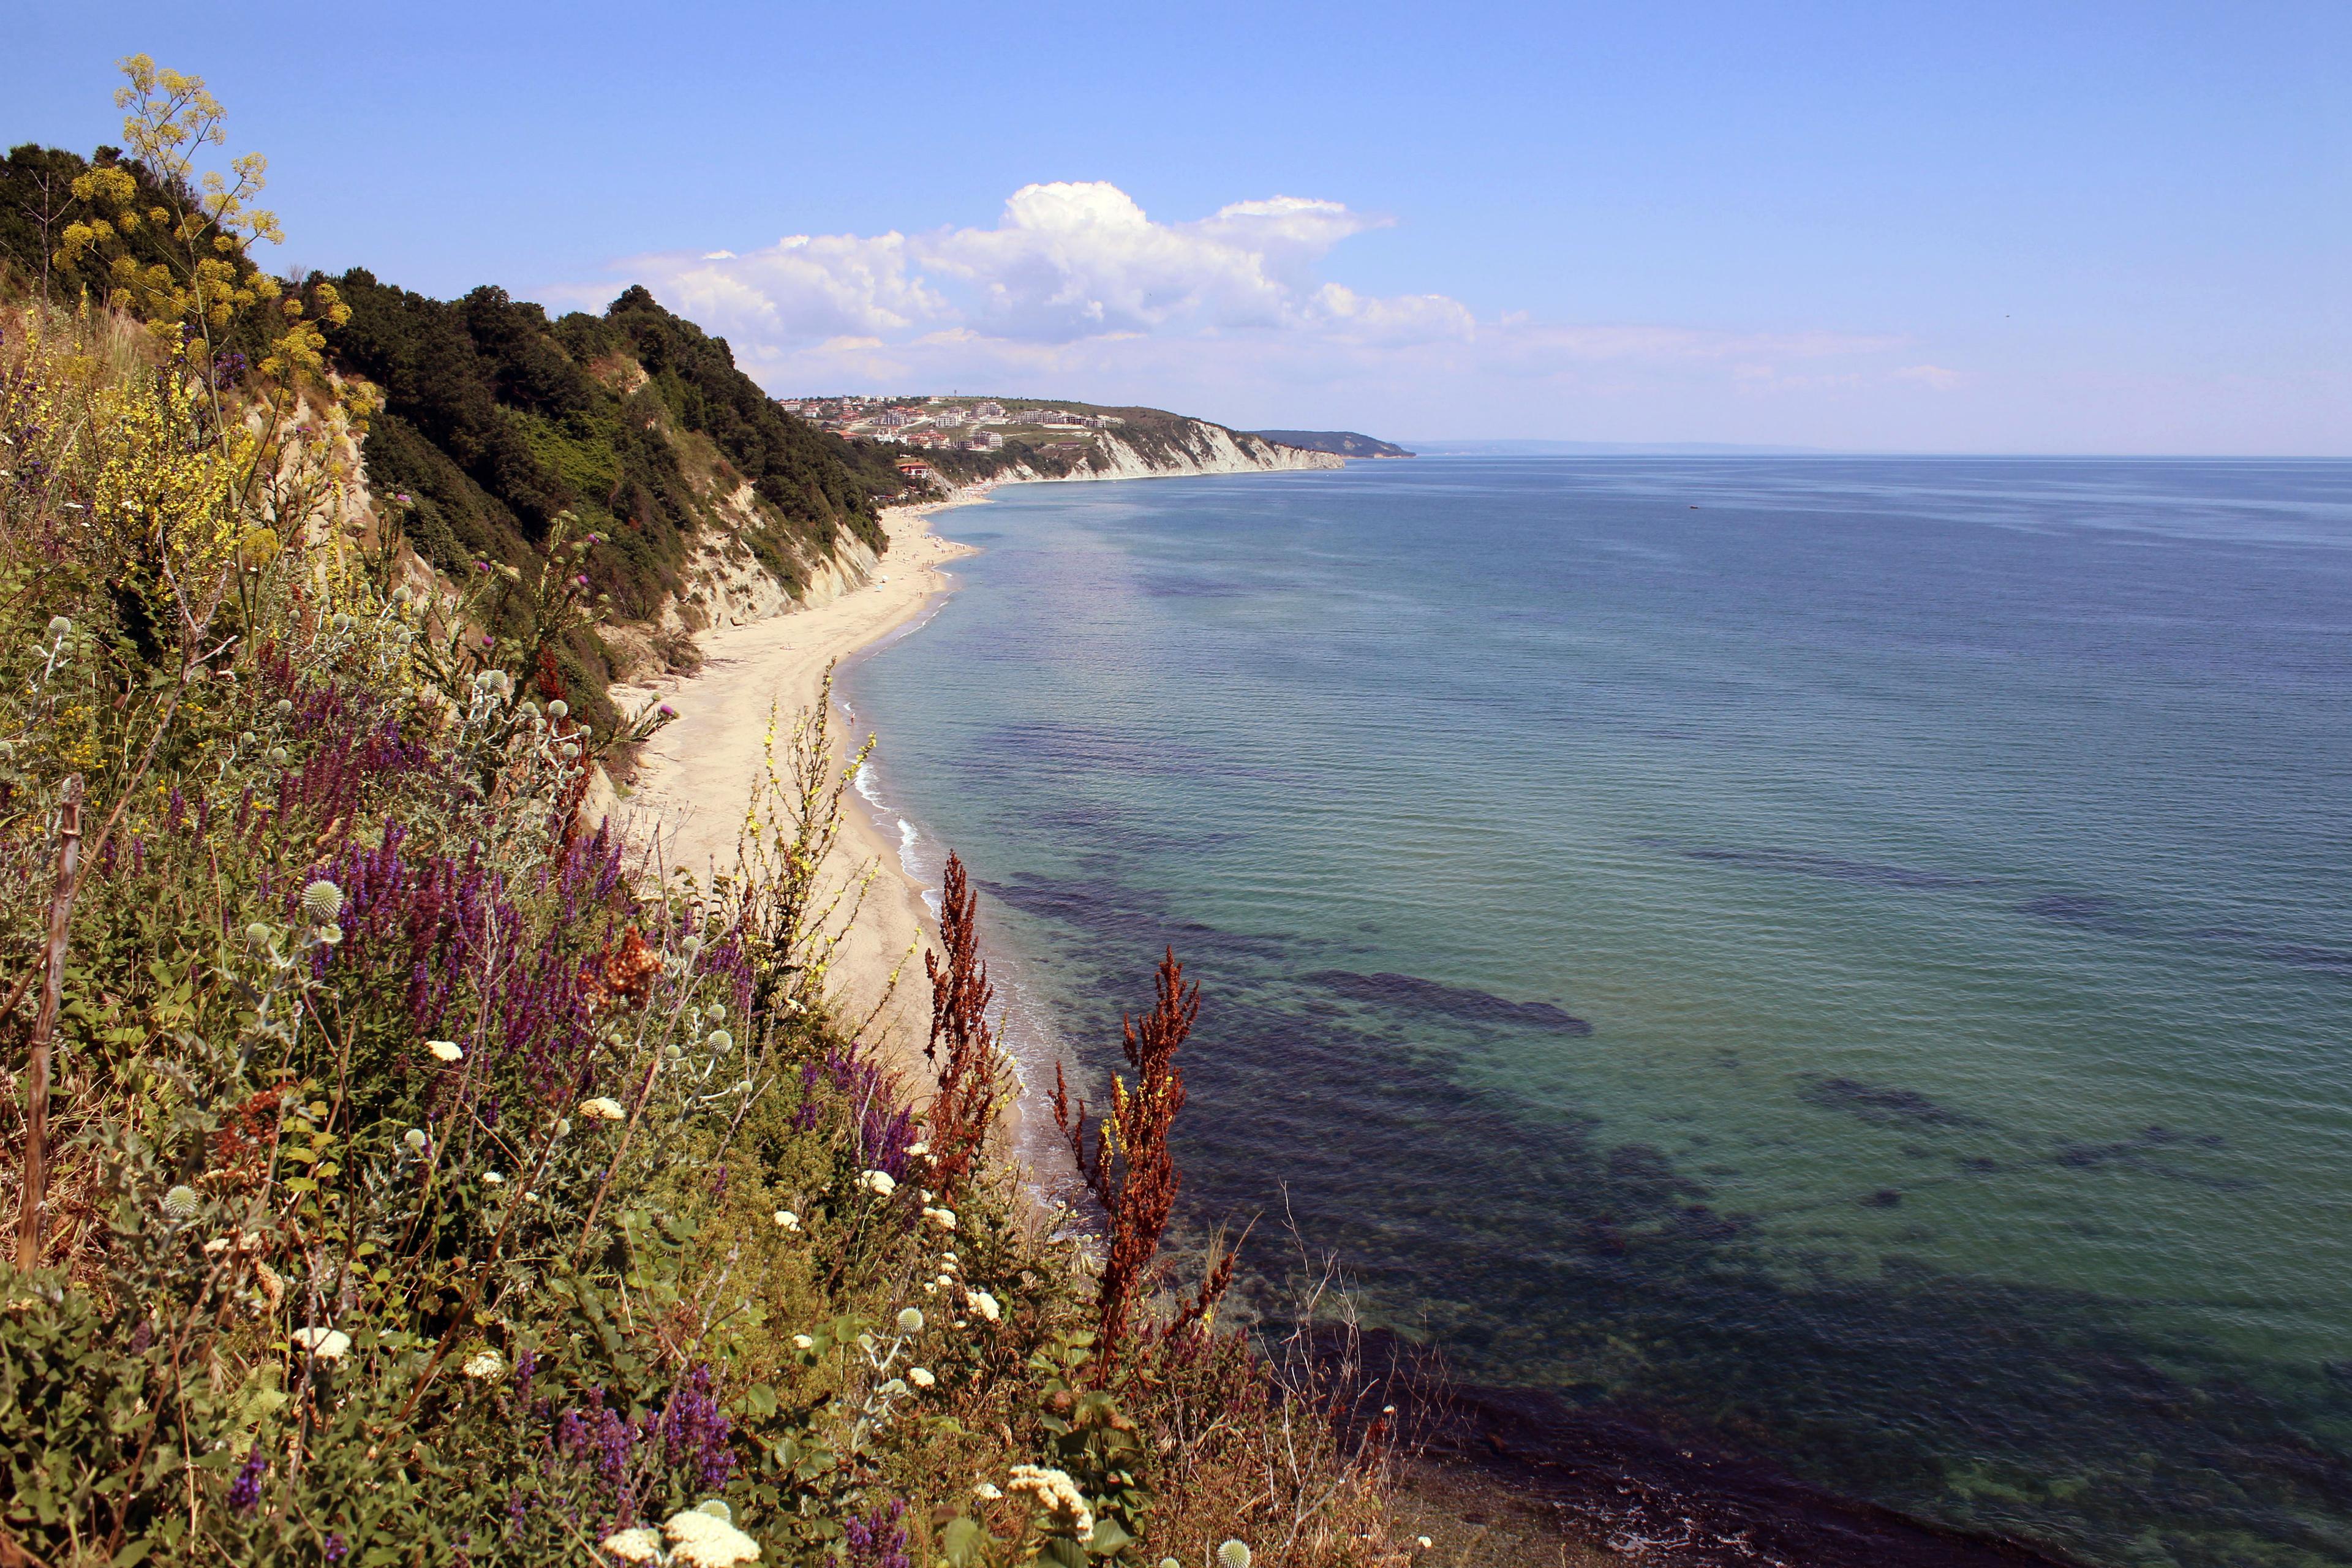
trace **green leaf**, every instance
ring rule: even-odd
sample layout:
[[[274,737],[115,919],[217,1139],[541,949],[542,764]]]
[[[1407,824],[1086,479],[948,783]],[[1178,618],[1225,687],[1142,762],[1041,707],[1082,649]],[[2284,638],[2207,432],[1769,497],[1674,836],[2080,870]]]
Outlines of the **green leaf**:
[[[988,1540],[987,1532],[977,1521],[968,1517],[957,1517],[945,1526],[940,1537],[941,1547],[952,1568],[967,1568],[982,1560]]]
[[[1044,1543],[1038,1554],[1038,1561],[1059,1564],[1061,1568],[1087,1568],[1087,1554],[1086,1547],[1080,1543],[1067,1539],[1054,1539]]]
[[[1134,1538],[1116,1521],[1108,1519],[1100,1519],[1087,1544],[1097,1554],[1107,1556],[1115,1555],[1133,1542]]]

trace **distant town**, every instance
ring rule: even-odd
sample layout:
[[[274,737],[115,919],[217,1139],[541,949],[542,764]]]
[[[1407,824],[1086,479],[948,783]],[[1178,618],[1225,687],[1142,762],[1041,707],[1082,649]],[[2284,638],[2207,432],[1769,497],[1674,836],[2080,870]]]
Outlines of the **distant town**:
[[[1043,454],[1068,458],[1081,457],[1098,433],[1124,423],[1120,416],[1081,413],[1047,405],[1006,405],[995,400],[942,396],[890,398],[840,396],[779,400],[779,407],[833,433],[918,448],[986,453],[1002,449],[1009,434],[1027,439]]]

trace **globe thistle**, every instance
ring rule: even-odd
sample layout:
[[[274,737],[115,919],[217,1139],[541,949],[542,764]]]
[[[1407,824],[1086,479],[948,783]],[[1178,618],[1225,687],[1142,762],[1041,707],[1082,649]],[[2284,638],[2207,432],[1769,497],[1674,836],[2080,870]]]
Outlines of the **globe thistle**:
[[[725,1055],[730,1052],[735,1045],[731,1032],[722,1029],[711,1031],[705,1040],[706,1047],[717,1055]]]
[[[290,699],[280,699],[275,703],[273,710],[278,717],[282,718],[289,716],[293,710],[293,704]]]
[[[47,629],[50,638],[55,642],[62,642],[71,632],[72,625],[69,619],[63,616],[55,616],[48,624]]]
[[[567,702],[562,699],[554,699],[548,703],[547,711],[551,718],[561,720],[568,716],[570,710]]]
[[[348,632],[353,625],[353,617],[347,612],[337,612],[331,618],[331,628],[338,633]]]
[[[420,1128],[412,1128],[404,1134],[404,1141],[412,1151],[421,1153],[426,1150],[430,1142],[429,1136],[425,1131]]]
[[[162,1207],[168,1217],[176,1222],[184,1223],[196,1217],[201,1211],[201,1199],[194,1188],[184,1184],[175,1184],[167,1190],[162,1201]]]
[[[286,766],[291,755],[286,747],[280,746],[273,746],[267,754],[268,761],[274,766]]]
[[[257,921],[247,926],[244,933],[248,943],[257,950],[266,950],[271,943],[275,933],[273,928],[267,923]]]
[[[897,1325],[901,1333],[910,1335],[921,1332],[925,1325],[924,1314],[918,1309],[910,1306],[901,1310],[897,1318]]]
[[[335,920],[341,910],[344,901],[344,895],[339,887],[331,880],[317,879],[310,882],[304,889],[300,901],[303,912],[315,922],[322,924]]]
[[[1228,1539],[1217,1548],[1217,1557],[1222,1568],[1250,1568],[1252,1558],[1250,1548],[1239,1539]]]

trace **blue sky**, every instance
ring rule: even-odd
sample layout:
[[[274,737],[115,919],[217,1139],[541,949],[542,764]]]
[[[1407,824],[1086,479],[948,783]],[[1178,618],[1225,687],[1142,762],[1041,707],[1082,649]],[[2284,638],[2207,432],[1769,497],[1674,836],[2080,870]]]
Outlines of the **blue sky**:
[[[558,307],[600,304],[634,280],[722,334],[772,391],[986,389],[1165,405],[1245,426],[1349,426],[1388,436],[1781,443],[1854,449],[2352,454],[2352,5],[528,5],[16,7],[0,60],[0,137],[87,148],[117,136],[112,61],[135,49],[205,78],[230,110],[233,149],[266,152],[294,267],[367,265],[383,279],[444,296],[488,280]]]

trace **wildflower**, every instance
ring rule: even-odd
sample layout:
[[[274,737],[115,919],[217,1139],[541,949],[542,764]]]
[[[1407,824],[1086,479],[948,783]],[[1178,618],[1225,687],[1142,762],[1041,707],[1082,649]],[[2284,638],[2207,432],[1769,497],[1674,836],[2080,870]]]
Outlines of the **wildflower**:
[[[674,707],[667,703],[663,703],[656,709],[657,716],[665,720],[676,719],[677,711]]]
[[[713,1031],[706,1037],[705,1044],[715,1055],[727,1055],[733,1048],[734,1041],[731,1032],[722,1029]]]
[[[691,1568],[732,1568],[736,1564],[756,1561],[761,1552],[758,1544],[729,1521],[697,1510],[687,1510],[670,1517],[664,1529],[673,1544],[671,1562]]]
[[[184,1222],[194,1218],[200,1211],[200,1196],[194,1188],[184,1184],[176,1184],[167,1190],[161,1203],[166,1215],[174,1221]]]
[[[911,1306],[902,1310],[898,1315],[897,1323],[900,1331],[905,1334],[919,1334],[926,1325],[924,1316],[920,1310]]]
[[[813,1337],[804,1333],[793,1335],[792,1342],[796,1350],[805,1352],[813,1350],[814,1342]]]
[[[1060,1469],[1024,1464],[1012,1467],[1007,1489],[1017,1495],[1025,1495],[1055,1518],[1056,1524],[1081,1541],[1092,1534],[1095,1523],[1091,1509],[1071,1478]],[[1248,1568],[1245,1548],[1241,1563],[1227,1563],[1227,1568]]]
[[[797,1215],[792,1211],[780,1209],[774,1212],[773,1222],[779,1228],[788,1231],[798,1231],[801,1227],[801,1223]]]
[[[929,1153],[929,1147],[927,1142],[917,1142],[908,1145],[906,1152],[910,1157],[926,1158]]]
[[[660,1537],[654,1530],[640,1527],[622,1531],[604,1538],[601,1544],[604,1551],[622,1562],[632,1563],[655,1563],[660,1561],[661,1552]]]
[[[453,1063],[461,1059],[464,1054],[462,1048],[456,1042],[446,1040],[432,1040],[426,1042],[426,1047],[431,1055],[441,1061]]]
[[[1417,1538],[1417,1544],[1421,1549],[1425,1551],[1433,1548],[1433,1542],[1432,1538],[1424,1535]]]
[[[559,1119],[555,1124],[553,1131],[555,1136],[559,1138],[568,1135],[571,1130],[571,1124],[568,1119]]]
[[[1222,1568],[1251,1568],[1252,1555],[1249,1547],[1238,1539],[1228,1539],[1217,1548],[1217,1557]]]
[[[997,1300],[986,1290],[968,1290],[965,1296],[966,1303],[971,1310],[992,1323],[999,1321],[1001,1310]]]
[[[494,1170],[484,1172],[480,1179],[485,1185],[495,1186],[503,1184],[505,1179],[501,1173]]]
[[[315,922],[323,923],[335,920],[343,906],[344,897],[339,887],[331,880],[318,879],[310,882],[305,887],[300,901],[303,911]]]
[[[863,1173],[858,1179],[858,1186],[886,1198],[896,1191],[896,1180],[887,1173],[877,1170],[869,1170]]]
[[[268,752],[268,761],[274,766],[284,766],[289,761],[290,755],[286,747],[274,745]]]
[[[337,1361],[348,1352],[351,1343],[349,1335],[341,1331],[313,1327],[308,1327],[294,1331],[290,1337],[293,1342],[310,1352],[317,1359],[323,1361]]]
[[[925,1368],[918,1366],[909,1368],[906,1379],[917,1388],[928,1390],[935,1386],[936,1381],[935,1375]]]
[[[593,1121],[618,1121],[623,1119],[625,1113],[618,1102],[607,1097],[597,1097],[583,1102],[579,1108],[580,1114]]]
[[[496,1351],[486,1349],[475,1354],[464,1363],[461,1370],[466,1376],[479,1380],[494,1379],[502,1375],[505,1369],[502,1358]]]
[[[257,1440],[252,1446],[243,1466],[229,1489],[227,1500],[232,1509],[241,1513],[251,1511],[260,1501],[262,1480],[270,1467]]]
[[[338,612],[332,618],[331,625],[334,631],[346,632],[350,630],[353,623],[352,616],[346,612]]]
[[[957,1218],[953,1211],[944,1207],[925,1207],[922,1212],[924,1217],[937,1224],[944,1230],[951,1232],[956,1229]]]
[[[971,1489],[974,1497],[982,1500],[995,1500],[1003,1498],[1003,1492],[992,1483],[983,1481],[975,1485]]]
[[[567,716],[569,711],[568,704],[562,699],[555,699],[549,702],[547,711],[551,717],[559,720]]]
[[[48,633],[53,641],[61,641],[71,633],[71,621],[64,616],[56,616],[48,624]]]
[[[422,1128],[412,1128],[404,1134],[404,1141],[412,1151],[421,1153],[426,1150],[430,1142],[429,1135]]]
[[[283,718],[290,715],[293,710],[293,704],[290,699],[279,699],[274,706],[274,711],[278,717]]]

